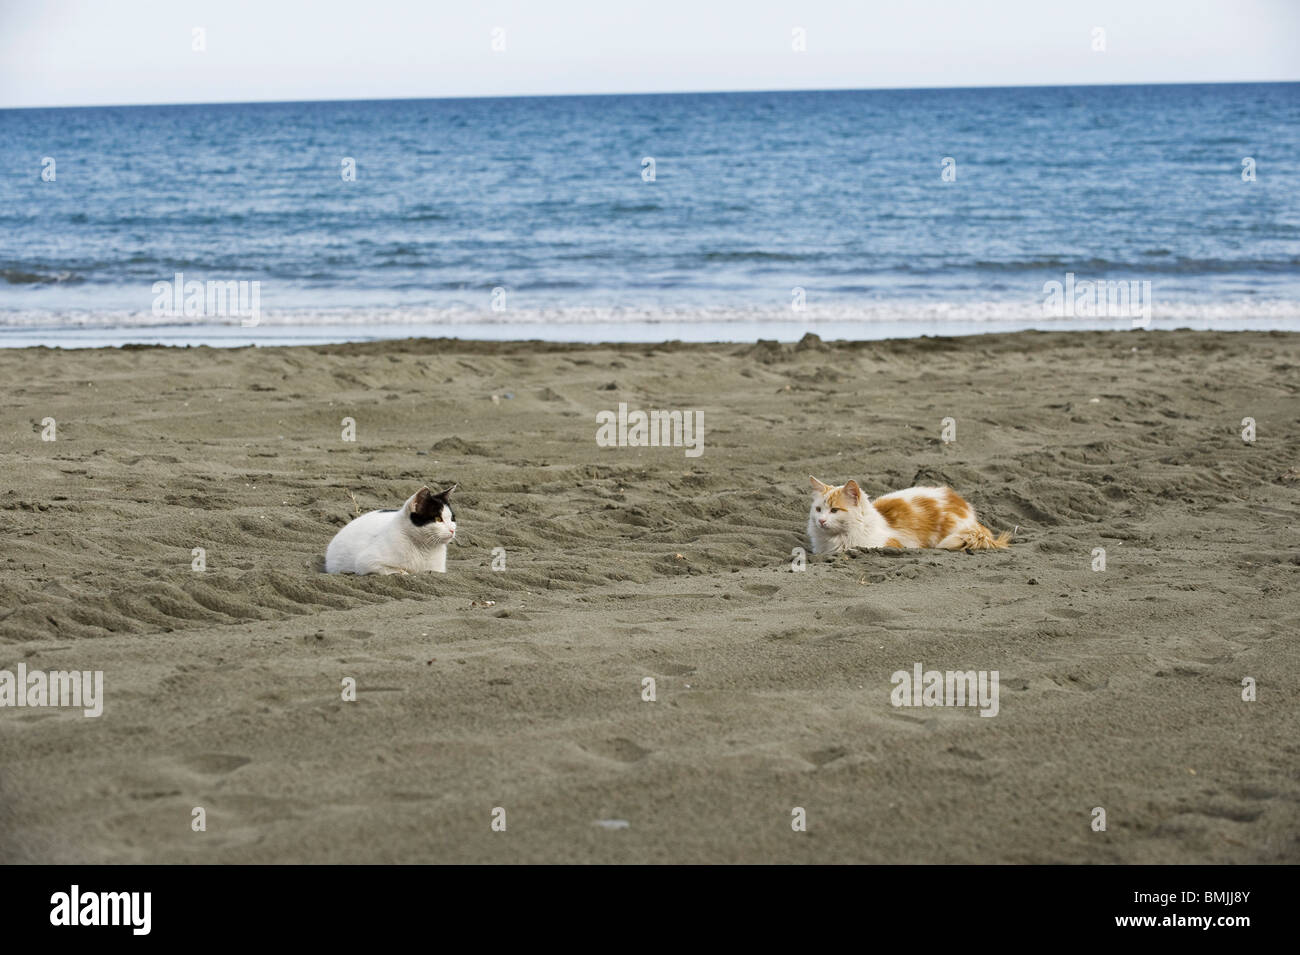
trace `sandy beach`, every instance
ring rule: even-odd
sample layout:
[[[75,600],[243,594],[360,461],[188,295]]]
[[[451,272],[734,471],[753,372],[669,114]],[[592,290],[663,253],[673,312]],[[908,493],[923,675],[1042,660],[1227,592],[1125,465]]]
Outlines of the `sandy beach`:
[[[1300,861],[1297,721],[1300,533],[1300,335],[1246,332],[1022,333],[977,338],[749,345],[583,345],[414,340],[317,347],[0,350],[5,425],[0,436],[0,669],[103,671],[103,715],[51,708],[0,708],[0,861],[31,863],[527,862],[1274,863]],[[805,540],[808,474],[838,483],[855,477],[871,496],[918,483],[951,483],[995,531],[1016,530],[1008,552],[865,551],[791,567]],[[444,575],[357,578],[322,574],[324,547],[356,511],[397,506],[418,487],[457,483],[459,535]],[[703,449],[597,446],[596,415],[620,406],[702,413]],[[999,672],[997,716],[969,707],[893,707],[891,673],[924,669]]]

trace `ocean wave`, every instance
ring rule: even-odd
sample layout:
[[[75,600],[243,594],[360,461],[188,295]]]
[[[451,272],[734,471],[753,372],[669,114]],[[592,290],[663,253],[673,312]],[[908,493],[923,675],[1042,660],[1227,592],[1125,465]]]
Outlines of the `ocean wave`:
[[[666,208],[656,203],[615,203],[604,208],[614,216],[662,211]]]
[[[545,326],[622,325],[754,325],[802,323],[810,326],[885,323],[921,326],[947,323],[1019,323],[1027,327],[1069,326],[1076,320],[1047,317],[1040,300],[938,301],[902,299],[858,304],[811,305],[796,313],[791,307],[599,306],[493,310],[467,307],[328,307],[261,310],[258,327],[300,328],[361,327],[376,329],[409,326],[488,326],[527,329]],[[185,319],[142,311],[75,309],[0,309],[0,330],[176,328],[200,329],[242,326],[240,318]],[[1281,299],[1254,300],[1246,297],[1228,302],[1155,302],[1152,313],[1152,328],[1175,327],[1182,322],[1197,327],[1244,327],[1242,323],[1263,323],[1252,327],[1274,327],[1300,331],[1300,301]],[[1130,324],[1130,320],[1098,317],[1096,323]]]
[[[697,258],[702,261],[734,263],[743,262],[798,262],[821,259],[826,255],[779,252],[773,252],[761,250],[737,250],[733,251],[710,251]]]
[[[836,290],[893,286],[933,280],[989,289],[989,282],[1037,284],[1073,273],[1078,281],[1191,279],[1209,288],[1252,280],[1265,285],[1291,285],[1290,277],[1300,274],[1300,255],[1260,256],[1239,259],[1178,257],[1163,247],[1143,249],[1123,258],[1073,257],[1057,254],[1012,259],[968,259],[937,252],[905,257],[811,245],[806,253],[749,249],[695,251],[555,246],[530,243],[504,248],[498,243],[443,244],[359,239],[353,247],[326,245],[298,258],[269,262],[265,257],[213,250],[211,257],[182,259],[133,251],[116,259],[81,259],[52,263],[27,263],[11,257],[9,267],[0,269],[0,284],[35,289],[83,285],[113,289],[171,279],[178,272],[197,280],[255,279],[290,290],[300,286],[346,295],[371,290],[439,292],[500,285],[519,291],[582,289],[589,300],[617,288],[715,289],[720,300],[740,281],[771,275],[771,283]],[[639,283],[648,273],[660,280],[650,287]]]
[[[1246,258],[1242,259],[1181,257],[1171,260],[1163,258],[1169,254],[1168,250],[1158,249],[1143,253],[1160,261],[1146,259],[1134,261],[1099,258],[1073,259],[1055,255],[1032,259],[1003,261],[991,260],[978,260],[968,267],[957,261],[945,267],[943,271],[967,267],[990,272],[1040,271],[1044,269],[1055,269],[1073,272],[1077,274],[1110,272],[1193,275],[1208,274],[1290,271],[1300,265],[1300,256],[1285,256],[1281,258]],[[1100,274],[1088,274],[1088,278],[1103,279],[1108,276]]]
[[[79,284],[84,281],[83,277],[77,273],[69,271],[49,272],[32,272],[24,269],[6,268],[0,270],[0,278],[10,285],[62,285]]]

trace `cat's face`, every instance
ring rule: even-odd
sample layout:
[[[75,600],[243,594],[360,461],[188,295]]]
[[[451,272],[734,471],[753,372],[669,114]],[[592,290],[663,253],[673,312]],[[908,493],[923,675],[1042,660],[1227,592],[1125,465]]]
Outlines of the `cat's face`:
[[[813,493],[810,508],[810,522],[829,535],[846,534],[867,498],[853,479],[841,486],[826,485],[814,477],[810,477]]]
[[[431,492],[428,487],[423,487],[410,498],[404,508],[408,520],[422,535],[439,543],[447,543],[456,536],[456,525],[453,511],[449,498],[457,485],[451,487],[439,493]]]

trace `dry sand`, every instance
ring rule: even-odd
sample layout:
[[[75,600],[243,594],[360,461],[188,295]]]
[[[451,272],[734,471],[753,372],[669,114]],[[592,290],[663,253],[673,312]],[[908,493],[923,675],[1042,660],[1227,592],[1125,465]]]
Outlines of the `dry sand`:
[[[300,348],[0,350],[6,426],[0,439],[0,668],[103,670],[106,702],[98,720],[65,710],[0,709],[0,859],[9,862],[1300,862],[1297,764],[1300,336],[1262,333],[1016,333],[1008,336],[851,344],[596,346],[416,341]],[[863,552],[790,570],[805,525],[808,473],[839,482],[855,476],[872,495],[921,481],[951,482],[996,530],[1019,528],[1008,553]],[[323,548],[354,507],[394,507],[418,486],[458,481],[460,540],[445,575],[353,578],[321,574]],[[703,410],[706,452],[596,447],[595,414],[622,401],[634,408]],[[1000,671],[1000,712],[890,706],[891,674],[919,662],[927,668]],[[943,417],[956,419],[956,443],[939,441]],[[1259,423],[1253,446],[1239,436],[1244,416]],[[807,832],[791,831],[792,808],[806,809]],[[341,441],[343,417],[356,418],[356,443]],[[191,831],[193,807],[206,809],[207,832]],[[506,809],[507,831],[490,830],[494,806]],[[1243,677],[1258,681],[1258,700],[1242,701]],[[657,701],[642,701],[642,678],[656,678]],[[45,417],[57,419],[57,441],[40,440]],[[1107,831],[1092,831],[1093,807],[1106,808]],[[192,548],[206,549],[206,572],[191,570]],[[341,700],[345,677],[357,680],[358,701]],[[506,571],[489,567],[496,547],[505,548]]]

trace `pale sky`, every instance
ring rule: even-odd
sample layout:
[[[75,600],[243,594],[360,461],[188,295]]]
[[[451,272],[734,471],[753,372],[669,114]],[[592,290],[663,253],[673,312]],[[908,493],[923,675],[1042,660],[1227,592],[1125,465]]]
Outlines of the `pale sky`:
[[[0,107],[685,91],[1256,81],[1300,80],[1300,0],[789,0],[536,0],[532,2],[411,0],[0,0]],[[795,28],[805,30],[806,52],[794,51]],[[205,51],[194,50],[194,28],[202,28]],[[1104,51],[1093,50],[1096,28],[1104,30]],[[505,49],[492,50],[497,30]]]

